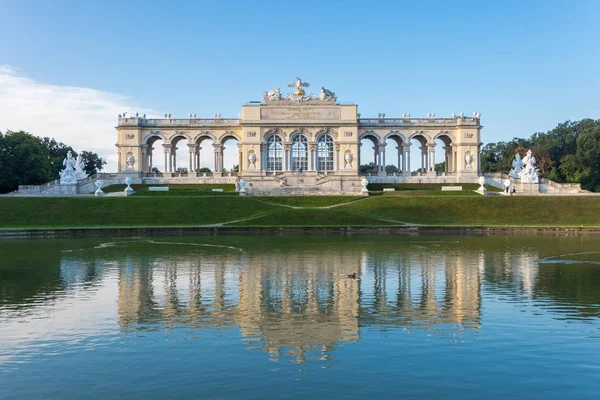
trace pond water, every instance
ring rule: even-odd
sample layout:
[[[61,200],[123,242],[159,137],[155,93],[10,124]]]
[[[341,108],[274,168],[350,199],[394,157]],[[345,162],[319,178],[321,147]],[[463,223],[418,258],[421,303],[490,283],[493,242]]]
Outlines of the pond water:
[[[222,236],[0,240],[0,398],[38,399],[43,398],[309,398],[418,398],[471,399],[516,397],[534,399],[597,398],[600,393],[600,236],[591,236],[313,235]],[[356,272],[356,280],[345,276]]]

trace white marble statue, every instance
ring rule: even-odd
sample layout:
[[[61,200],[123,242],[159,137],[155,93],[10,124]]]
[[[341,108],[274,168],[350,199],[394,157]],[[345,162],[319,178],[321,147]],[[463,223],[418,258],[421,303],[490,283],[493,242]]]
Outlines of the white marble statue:
[[[528,150],[526,155],[523,159],[523,167],[519,173],[519,177],[522,183],[538,183],[539,181],[538,170],[535,166],[536,160],[532,154],[532,150]]]
[[[127,171],[132,171],[134,170],[135,158],[132,153],[129,155],[128,155],[126,160],[127,164]]]
[[[349,152],[350,153],[346,153],[344,158],[346,163],[345,168],[346,169],[350,169],[352,168],[351,163],[353,160],[353,154]]]
[[[295,81],[288,84],[288,87],[295,87],[295,92],[288,94],[287,99],[299,102],[303,102],[315,99],[313,95],[305,92],[303,88],[306,87],[310,87],[309,83],[301,80],[298,76]]]
[[[248,167],[249,170],[253,170],[256,169],[255,163],[257,158],[255,153],[254,152],[250,152],[252,153],[249,153],[248,158],[249,163],[250,163]]]
[[[512,163],[512,168],[509,173],[509,176],[513,178],[519,178],[520,173],[523,168],[523,162],[519,153],[515,154],[515,158]]]
[[[69,149],[67,156],[63,162],[64,170],[59,172],[60,176],[60,183],[68,185],[69,184],[77,184],[76,165],[76,161],[73,157],[72,153]]]
[[[75,174],[78,180],[81,179],[86,179],[88,176],[84,169],[85,168],[85,164],[81,155],[78,155],[76,162],[75,170]]]
[[[473,168],[472,166],[473,156],[471,153],[467,153],[465,156],[466,167],[467,169],[471,169]]]
[[[331,100],[336,101],[337,99],[335,93],[322,87],[321,88],[321,89],[319,97],[320,100],[327,101]]]
[[[263,96],[263,100],[266,101],[274,101],[281,100],[282,96],[281,98],[280,88],[278,87],[274,89],[266,92]]]

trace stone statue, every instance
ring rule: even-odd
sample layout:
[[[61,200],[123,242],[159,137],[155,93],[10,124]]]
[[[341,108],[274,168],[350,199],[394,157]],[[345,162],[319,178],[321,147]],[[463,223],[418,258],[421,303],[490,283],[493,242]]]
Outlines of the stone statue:
[[[86,179],[88,176],[84,169],[85,168],[85,164],[83,160],[81,155],[78,155],[76,162],[75,170],[75,174],[77,179]]]
[[[321,89],[319,97],[320,100],[327,101],[331,100],[336,101],[337,99],[335,93],[322,87],[321,88]]]
[[[523,167],[519,173],[519,177],[522,183],[538,183],[539,181],[538,170],[535,166],[536,160],[532,154],[532,150],[528,150],[526,155],[523,159]]]
[[[135,158],[133,155],[134,154],[129,154],[126,159],[127,165],[127,171],[132,171],[134,170]]]
[[[353,160],[353,154],[350,152],[349,152],[345,154],[344,158],[346,162],[345,169],[350,169],[352,168],[351,163]]]
[[[467,153],[465,156],[466,167],[467,169],[471,169],[473,168],[472,166],[473,156],[471,153]]]
[[[281,98],[280,88],[278,87],[274,89],[267,92],[263,95],[263,99],[265,102],[268,101],[274,101],[281,100],[282,96]]]
[[[66,168],[63,171],[59,172],[60,176],[60,183],[68,185],[69,184],[77,184],[76,165],[76,161],[73,157],[72,153],[69,149],[67,156],[63,162],[63,166]]]
[[[249,170],[253,170],[256,169],[255,164],[255,162],[257,158],[255,153],[254,152],[250,152],[248,156],[248,161],[249,159],[250,164],[248,168]]]
[[[303,97],[305,94],[305,90],[304,92],[303,87],[310,87],[310,83],[302,81],[298,76],[295,81],[288,84],[288,87],[295,87],[295,92],[294,94],[298,97]]]
[[[512,163],[512,168],[509,173],[509,176],[513,178],[519,178],[520,173],[523,168],[523,161],[521,160],[521,156],[518,152],[515,156],[515,158]]]

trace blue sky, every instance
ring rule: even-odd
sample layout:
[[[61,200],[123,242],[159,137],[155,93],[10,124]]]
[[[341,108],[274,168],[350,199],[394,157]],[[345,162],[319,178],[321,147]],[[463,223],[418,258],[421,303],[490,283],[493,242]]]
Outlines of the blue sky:
[[[453,112],[482,112],[483,142],[505,140],[547,130],[568,119],[599,118],[600,90],[599,23],[600,1],[533,1],[463,2],[341,1],[295,2],[273,1],[138,2],[44,1],[0,1],[0,63],[9,74],[33,84],[47,85],[67,97],[72,88],[102,99],[102,106],[90,104],[94,110],[110,109],[104,99],[130,112],[149,110],[185,118],[191,111],[208,118],[216,112],[236,118],[244,101],[259,100],[263,92],[277,86],[283,87],[297,75],[317,87],[323,86],[336,92],[340,101],[356,102],[363,117],[374,116],[383,111],[389,118],[409,111],[413,117],[435,112],[437,116],[448,116]],[[27,121],[31,114],[14,117],[18,110],[0,112],[0,129],[26,129],[39,136],[53,135],[66,142],[78,140],[61,130],[60,111],[52,111],[56,117],[40,126]],[[85,141],[114,154],[116,113],[109,115],[107,124]],[[0,108],[10,109],[11,100],[5,92],[0,98]],[[50,99],[44,102],[48,107],[61,107]],[[64,114],[73,117],[78,110],[69,109]],[[23,99],[24,109],[35,110]],[[16,85],[10,95],[20,95]]]

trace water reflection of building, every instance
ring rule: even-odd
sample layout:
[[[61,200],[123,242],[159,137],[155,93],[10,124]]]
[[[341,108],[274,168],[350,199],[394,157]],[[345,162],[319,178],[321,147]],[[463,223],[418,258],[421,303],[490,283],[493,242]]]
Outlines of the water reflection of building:
[[[123,328],[151,328],[163,323],[167,327],[182,324],[206,328],[239,327],[246,343],[251,347],[262,347],[277,360],[283,353],[302,363],[306,357],[328,358],[337,345],[358,340],[361,327],[390,325],[434,328],[442,324],[457,324],[466,328],[477,328],[480,323],[481,286],[480,257],[477,253],[457,254],[446,252],[425,252],[417,247],[385,257],[362,250],[275,252],[250,255],[243,260],[232,257],[203,257],[192,261],[186,257],[163,259],[141,258],[124,260],[119,270],[119,322]],[[348,279],[345,274],[359,270],[360,279]]]

